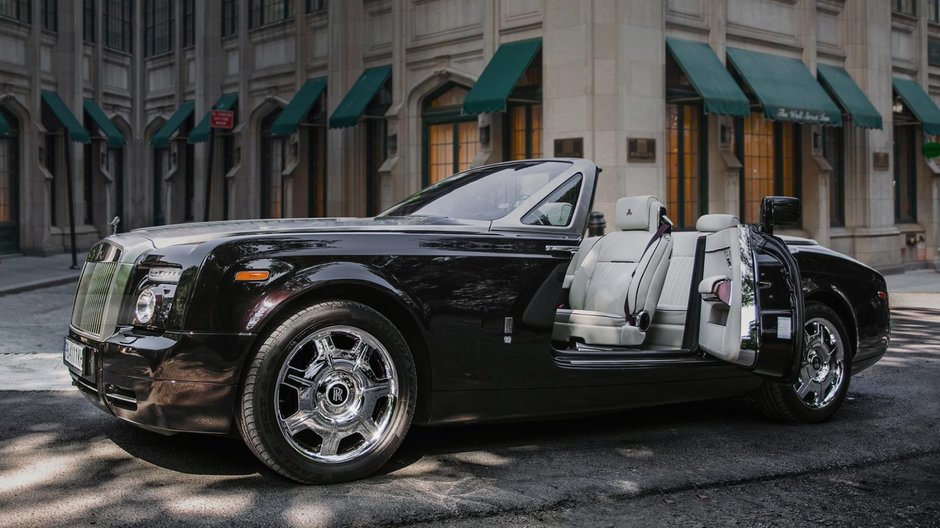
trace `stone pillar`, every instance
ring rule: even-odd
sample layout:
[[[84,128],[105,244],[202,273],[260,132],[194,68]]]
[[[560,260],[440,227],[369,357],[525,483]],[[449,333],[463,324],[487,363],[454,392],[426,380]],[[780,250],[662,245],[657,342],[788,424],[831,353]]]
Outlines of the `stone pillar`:
[[[854,236],[854,257],[873,266],[886,266],[899,263],[898,231],[894,223],[893,183],[890,162],[886,169],[876,167],[873,161],[876,155],[892,157],[892,87],[891,12],[889,3],[878,0],[861,0],[845,3],[846,31],[846,68],[883,117],[884,129],[848,134],[847,139],[854,137],[851,143],[846,142],[847,166],[855,168],[845,173],[846,201],[846,229]]]

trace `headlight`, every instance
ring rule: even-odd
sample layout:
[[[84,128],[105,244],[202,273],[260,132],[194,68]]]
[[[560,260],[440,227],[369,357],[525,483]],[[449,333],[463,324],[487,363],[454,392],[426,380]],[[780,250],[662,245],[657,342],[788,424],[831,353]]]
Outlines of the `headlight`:
[[[135,310],[135,316],[138,323],[145,324],[150,323],[153,318],[156,311],[157,303],[157,296],[152,289],[148,289],[142,291],[137,300]]]
[[[148,272],[148,277],[149,281],[160,284],[173,283],[178,283],[182,273],[182,269],[170,267],[153,267]]]

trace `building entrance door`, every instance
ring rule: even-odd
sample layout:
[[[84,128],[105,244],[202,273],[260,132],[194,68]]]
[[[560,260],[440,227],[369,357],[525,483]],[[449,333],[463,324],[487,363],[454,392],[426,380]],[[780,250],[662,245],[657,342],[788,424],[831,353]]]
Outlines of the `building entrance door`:
[[[18,193],[19,175],[18,160],[19,142],[17,122],[13,116],[7,112],[0,110],[4,120],[9,124],[9,128],[5,134],[0,134],[0,254],[19,252],[19,222]]]

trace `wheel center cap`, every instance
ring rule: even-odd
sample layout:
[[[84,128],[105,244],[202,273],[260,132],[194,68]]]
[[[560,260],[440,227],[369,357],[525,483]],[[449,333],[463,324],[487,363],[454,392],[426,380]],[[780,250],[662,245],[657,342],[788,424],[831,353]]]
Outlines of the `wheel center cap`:
[[[343,382],[336,382],[328,387],[326,393],[326,397],[331,404],[337,406],[344,404],[347,400],[349,396],[349,389]]]
[[[821,361],[819,357],[818,356],[813,358],[812,363],[812,368],[817,371],[820,370],[821,366]]]

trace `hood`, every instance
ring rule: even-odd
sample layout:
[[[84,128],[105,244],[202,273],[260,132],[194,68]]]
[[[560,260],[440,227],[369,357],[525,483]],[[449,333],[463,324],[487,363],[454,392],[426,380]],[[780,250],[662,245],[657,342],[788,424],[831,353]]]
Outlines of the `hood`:
[[[292,234],[338,232],[388,232],[421,231],[461,232],[487,230],[491,222],[479,222],[441,217],[404,216],[398,217],[358,218],[258,219],[179,224],[136,229],[128,233],[114,236],[116,239],[130,237],[146,239],[156,249],[175,245],[194,244],[222,238],[279,234]]]

